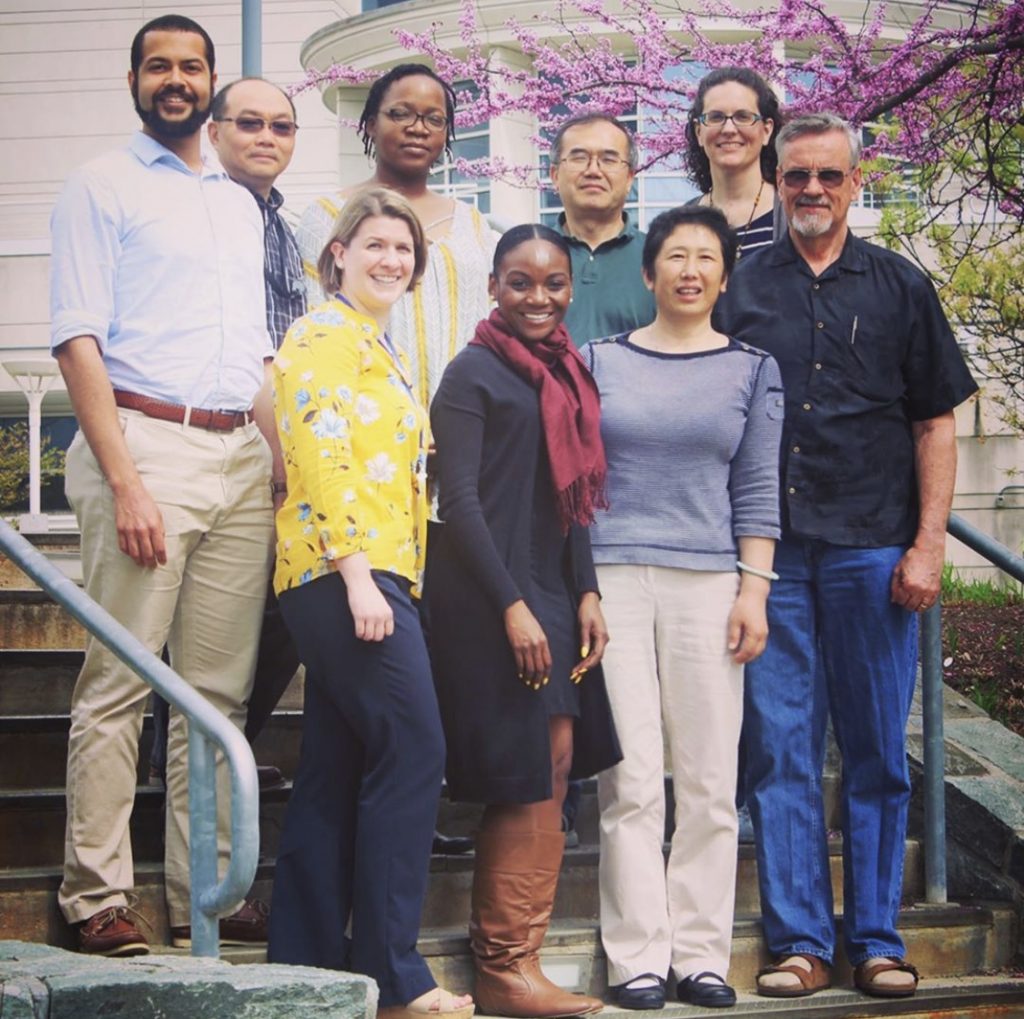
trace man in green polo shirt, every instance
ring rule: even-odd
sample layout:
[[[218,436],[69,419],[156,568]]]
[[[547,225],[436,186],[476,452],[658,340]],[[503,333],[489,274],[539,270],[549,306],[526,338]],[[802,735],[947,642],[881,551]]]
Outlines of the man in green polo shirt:
[[[564,322],[577,347],[595,338],[631,331],[652,322],[656,313],[653,296],[644,283],[641,272],[641,257],[645,235],[632,224],[624,208],[634,178],[637,156],[635,143],[627,128],[614,117],[598,112],[573,117],[561,125],[554,139],[551,154],[551,178],[558,191],[564,210],[558,225],[571,247],[574,297]]]

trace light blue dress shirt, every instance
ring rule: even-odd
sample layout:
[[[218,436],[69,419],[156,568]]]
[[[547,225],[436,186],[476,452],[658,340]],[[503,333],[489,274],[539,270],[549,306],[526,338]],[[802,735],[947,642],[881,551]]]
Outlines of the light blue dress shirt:
[[[216,161],[207,156],[199,174],[154,139],[139,131],[124,148],[102,155],[75,171],[67,181],[52,214],[51,303],[51,351],[76,336],[91,335],[97,339],[113,387],[196,408],[237,410],[249,408],[264,379],[263,361],[275,353],[266,328],[263,268],[263,226],[259,209],[247,190],[231,181]]]

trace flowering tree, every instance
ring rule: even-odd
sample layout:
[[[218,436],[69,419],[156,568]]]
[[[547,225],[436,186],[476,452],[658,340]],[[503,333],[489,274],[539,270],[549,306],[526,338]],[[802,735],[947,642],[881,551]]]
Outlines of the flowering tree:
[[[727,0],[619,0],[556,0],[551,13],[525,22],[510,17],[503,26],[528,60],[528,68],[512,67],[496,59],[481,25],[476,0],[462,0],[457,46],[442,43],[440,23],[420,34],[396,30],[398,41],[411,53],[426,56],[446,80],[475,82],[476,89],[461,96],[459,123],[477,124],[508,113],[535,117],[542,132],[581,109],[600,109],[617,115],[641,107],[645,112],[641,141],[644,170],[671,158],[685,146],[685,121],[698,75],[678,75],[681,64],[704,69],[728,65],[750,66],[783,89],[790,113],[831,108],[857,125],[880,125],[866,155],[929,168],[958,154],[972,194],[987,186],[1005,214],[1023,221],[1021,97],[1024,93],[1024,3],[978,0],[953,5],[936,0],[910,5],[865,4],[863,20],[855,24],[840,20],[816,0],[783,0],[774,7],[745,10]],[[480,160],[458,167],[469,174],[535,181],[537,168]],[[334,81],[364,82],[378,73],[339,66],[310,74],[301,88]],[[710,33],[731,24],[744,38],[725,44]],[[914,21],[904,19],[907,10],[917,12]]]
[[[896,203],[883,220],[883,240],[916,256],[921,238],[942,249],[939,264],[927,262],[953,319],[973,329],[969,281],[985,280],[980,261],[997,251],[1006,254],[1024,223],[1024,116],[1024,0],[967,0],[956,4],[935,0],[912,4],[865,3],[861,21],[842,20],[820,0],[781,0],[776,6],[747,9],[727,0],[555,0],[550,13],[527,21],[510,17],[500,30],[526,57],[525,67],[499,59],[487,40],[496,34],[484,21],[476,0],[462,0],[457,42],[437,23],[424,33],[395,32],[400,44],[412,54],[426,56],[446,80],[474,82],[475,88],[461,95],[458,122],[469,126],[508,114],[535,119],[539,143],[564,118],[586,108],[619,115],[640,110],[641,170],[660,165],[676,169],[685,143],[686,116],[699,75],[714,67],[736,65],[754,68],[783,91],[788,114],[828,109],[867,129],[866,170],[873,189],[908,188],[919,199],[902,210]],[[468,175],[500,178],[528,186],[545,186],[540,167],[486,159],[457,162],[457,169]],[[378,74],[337,66],[311,74],[301,88],[333,81],[360,82]],[[998,338],[1004,324],[997,310],[988,319],[988,331]],[[1024,278],[1024,256],[1018,243],[1015,256],[1016,279]],[[1022,366],[1024,350],[1017,344],[1009,352]]]

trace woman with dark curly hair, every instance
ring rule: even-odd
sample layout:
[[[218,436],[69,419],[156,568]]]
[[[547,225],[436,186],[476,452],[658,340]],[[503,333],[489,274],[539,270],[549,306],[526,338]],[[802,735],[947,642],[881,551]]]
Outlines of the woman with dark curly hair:
[[[784,222],[774,187],[777,163],[774,139],[783,122],[778,100],[770,85],[754,71],[737,66],[713,70],[700,81],[686,128],[687,146],[685,160],[691,177],[703,194],[693,203],[720,209],[738,235],[740,256],[768,245],[784,231]]]

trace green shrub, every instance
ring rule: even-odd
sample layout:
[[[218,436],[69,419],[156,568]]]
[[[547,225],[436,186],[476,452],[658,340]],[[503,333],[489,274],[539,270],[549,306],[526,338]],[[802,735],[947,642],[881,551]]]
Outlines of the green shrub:
[[[29,494],[29,431],[27,422],[21,421],[0,427],[0,512],[11,512],[27,506]],[[49,476],[62,474],[64,470],[65,452],[53,446],[45,434],[41,439],[40,463],[42,480],[45,485]]]

